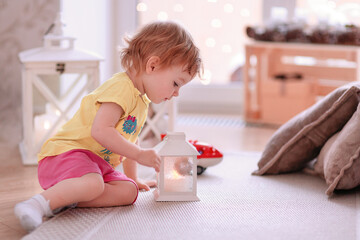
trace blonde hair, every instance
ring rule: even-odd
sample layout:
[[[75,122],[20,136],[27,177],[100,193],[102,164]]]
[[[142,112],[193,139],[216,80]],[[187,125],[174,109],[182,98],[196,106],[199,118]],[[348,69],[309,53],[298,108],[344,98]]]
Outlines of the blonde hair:
[[[121,64],[125,70],[134,70],[138,74],[144,71],[147,62],[151,56],[158,56],[160,59],[160,67],[168,67],[173,64],[183,64],[187,69],[192,78],[196,75],[202,76],[202,63],[199,50],[195,45],[191,36],[185,29],[176,23],[172,22],[154,22],[144,26],[132,39],[126,37],[125,40],[129,46],[121,50]]]

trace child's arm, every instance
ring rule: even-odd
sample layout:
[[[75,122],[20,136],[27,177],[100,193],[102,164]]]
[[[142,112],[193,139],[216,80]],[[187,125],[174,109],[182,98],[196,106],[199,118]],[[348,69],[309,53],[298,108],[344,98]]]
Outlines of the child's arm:
[[[152,149],[143,149],[139,147],[139,146],[128,141],[117,131],[115,127],[124,112],[122,108],[118,105],[114,103],[109,102],[107,103],[102,103],[96,115],[92,126],[91,133],[92,137],[100,144],[104,147],[113,152],[127,158],[132,159],[141,164],[149,167],[153,167],[158,172],[160,168],[160,158],[158,154]]]

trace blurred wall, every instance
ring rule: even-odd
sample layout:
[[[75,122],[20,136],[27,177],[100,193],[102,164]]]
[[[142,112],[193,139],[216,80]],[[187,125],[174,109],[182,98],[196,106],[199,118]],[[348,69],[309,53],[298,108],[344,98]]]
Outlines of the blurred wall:
[[[42,37],[54,20],[57,12],[59,11],[59,0],[0,0],[0,93],[0,142],[12,142],[16,143],[20,141],[21,136],[21,65],[18,57],[18,53],[24,50],[42,46]]]

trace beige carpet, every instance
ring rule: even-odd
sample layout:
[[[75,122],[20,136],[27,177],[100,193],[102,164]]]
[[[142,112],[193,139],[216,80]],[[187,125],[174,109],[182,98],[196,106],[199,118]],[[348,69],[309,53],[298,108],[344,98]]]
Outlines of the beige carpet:
[[[357,232],[360,223],[357,209],[360,203],[357,199],[357,191],[348,191],[335,194],[331,199],[325,195],[326,186],[324,181],[316,177],[299,173],[265,177],[253,176],[250,174],[255,168],[260,155],[256,153],[226,153],[223,162],[219,165],[208,169],[198,180],[198,194],[201,202],[155,202],[151,192],[141,192],[135,205],[124,207],[84,209],[68,210],[49,220],[32,233],[23,238],[27,240],[32,239],[207,239],[324,239],[328,240],[335,239],[359,239]]]

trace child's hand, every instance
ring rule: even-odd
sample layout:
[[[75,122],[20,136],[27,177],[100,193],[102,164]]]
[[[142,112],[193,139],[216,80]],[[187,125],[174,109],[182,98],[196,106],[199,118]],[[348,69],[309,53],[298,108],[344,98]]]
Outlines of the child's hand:
[[[151,149],[143,149],[142,151],[141,149],[139,156],[137,160],[138,163],[145,166],[152,167],[154,168],[156,172],[159,172],[160,170],[160,164],[161,160],[159,155],[157,154],[155,150]]]
[[[140,179],[139,178],[136,182],[139,188],[139,190],[142,190],[149,191],[151,187],[156,187],[157,182],[155,181],[157,180],[152,180],[144,181]]]

